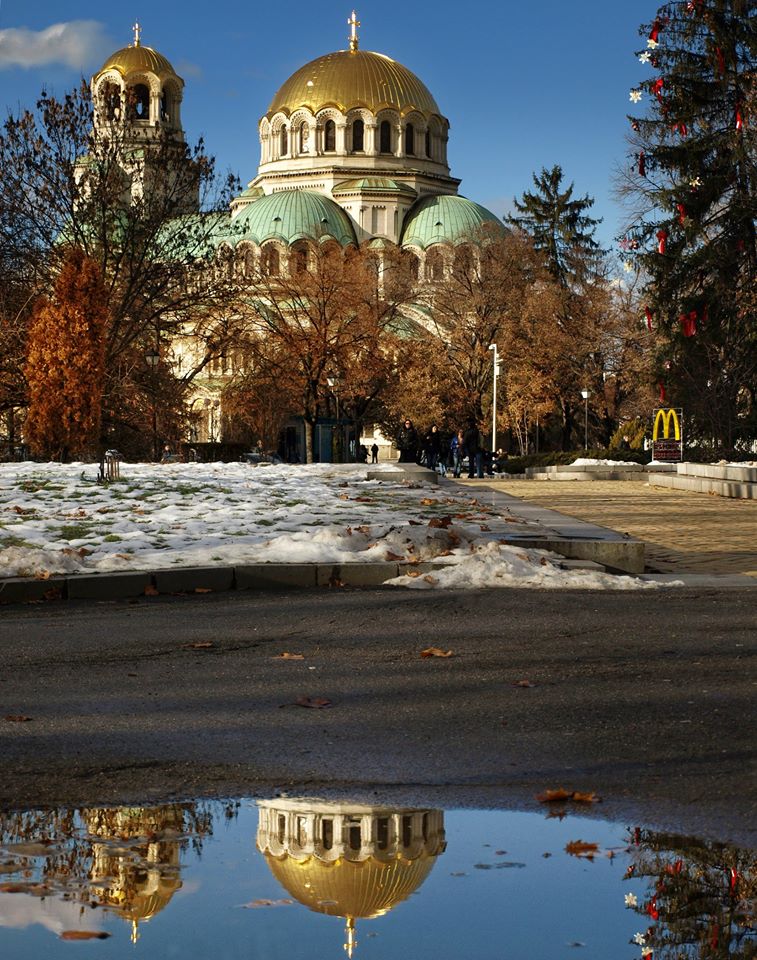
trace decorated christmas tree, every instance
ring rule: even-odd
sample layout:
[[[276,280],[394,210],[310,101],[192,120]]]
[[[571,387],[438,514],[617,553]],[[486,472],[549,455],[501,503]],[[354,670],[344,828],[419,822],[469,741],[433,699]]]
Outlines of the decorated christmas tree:
[[[744,449],[757,435],[757,250],[755,228],[757,213],[757,7],[756,0],[684,0],[662,6],[653,21],[640,29],[646,45],[637,54],[645,75],[629,95],[642,112],[631,118],[632,161],[624,191],[633,204],[632,220],[620,246],[626,251],[628,270],[638,269],[644,283],[644,315],[655,342],[660,403],[684,407],[688,437],[722,452]]]

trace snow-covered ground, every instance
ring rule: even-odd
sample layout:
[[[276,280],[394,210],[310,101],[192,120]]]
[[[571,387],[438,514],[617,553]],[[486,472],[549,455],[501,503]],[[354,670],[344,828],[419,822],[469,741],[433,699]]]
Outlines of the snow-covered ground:
[[[95,482],[97,467],[90,464],[0,464],[0,577],[163,569],[175,566],[229,566],[252,562],[342,563],[391,560],[443,562],[444,570],[396,578],[391,583],[415,588],[506,585],[563,588],[643,589],[656,586],[635,578],[560,569],[557,555],[500,543],[514,523],[526,523],[482,503],[473,490],[446,486],[435,488],[409,485],[401,474],[387,467],[383,479],[367,481],[365,466],[212,464],[121,464],[121,479],[105,487]]]

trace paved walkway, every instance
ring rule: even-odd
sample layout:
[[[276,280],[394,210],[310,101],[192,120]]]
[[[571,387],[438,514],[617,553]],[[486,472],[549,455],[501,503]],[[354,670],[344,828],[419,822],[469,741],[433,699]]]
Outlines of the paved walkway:
[[[638,482],[621,481],[563,482],[516,480],[461,481],[476,487],[488,487],[576,518],[602,525],[645,541],[647,569],[654,573],[744,574],[757,578],[757,502],[731,499],[685,491],[654,487]]]

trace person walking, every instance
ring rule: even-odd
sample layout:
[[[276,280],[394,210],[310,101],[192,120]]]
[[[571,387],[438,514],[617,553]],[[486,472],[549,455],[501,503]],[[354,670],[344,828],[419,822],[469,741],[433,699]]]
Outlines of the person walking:
[[[464,457],[464,440],[462,431],[457,431],[452,437],[450,445],[450,457],[453,470],[453,476],[459,478],[461,474],[462,464]]]
[[[418,453],[418,434],[410,419],[406,418],[398,433],[396,441],[396,445],[400,453],[399,462],[408,463],[416,462]]]
[[[374,442],[370,448],[371,452],[371,464],[378,464],[378,457],[379,449],[378,445]]]
[[[426,465],[430,470],[435,470],[441,453],[441,436],[435,423],[434,423],[427,434],[424,441],[424,448],[426,459]]]
[[[468,478],[473,479],[474,477],[483,478],[483,453],[481,445],[479,429],[475,419],[471,418],[468,422],[466,429],[463,436],[465,453],[468,457]]]

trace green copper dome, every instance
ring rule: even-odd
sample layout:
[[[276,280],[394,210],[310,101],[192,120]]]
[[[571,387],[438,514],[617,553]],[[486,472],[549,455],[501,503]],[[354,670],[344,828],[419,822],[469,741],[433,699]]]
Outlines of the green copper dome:
[[[443,195],[423,198],[410,209],[405,218],[400,242],[403,247],[413,245],[424,249],[436,243],[457,244],[481,239],[482,233],[489,232],[496,236],[502,235],[506,230],[497,216],[485,208],[463,197]]]
[[[277,240],[289,246],[301,238],[321,242],[327,239],[332,239],[344,246],[357,243],[353,227],[347,214],[333,201],[324,195],[302,190],[287,190],[265,196],[247,205],[231,222],[228,235],[224,239],[235,245],[242,240],[251,240],[260,245],[269,240]]]

